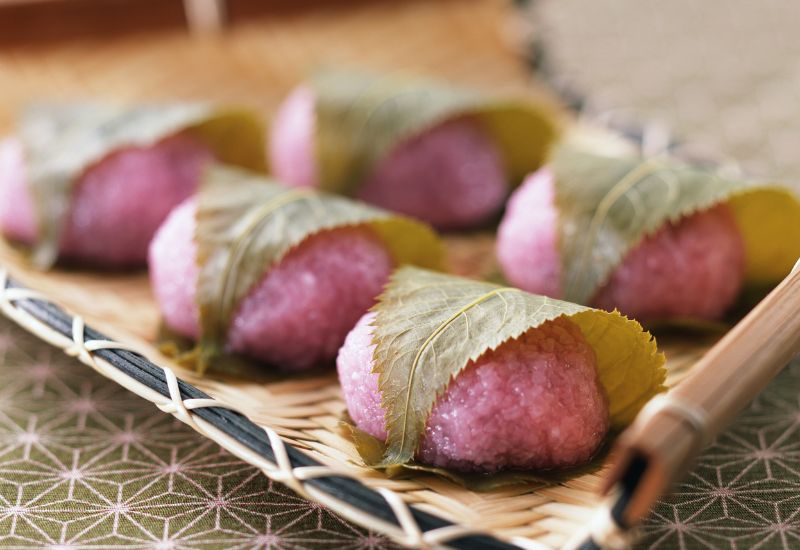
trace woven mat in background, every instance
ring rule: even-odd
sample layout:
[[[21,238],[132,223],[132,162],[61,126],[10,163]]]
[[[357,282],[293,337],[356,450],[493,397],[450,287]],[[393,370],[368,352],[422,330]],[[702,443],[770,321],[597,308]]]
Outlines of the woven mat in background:
[[[668,123],[675,133],[713,156],[736,159],[748,172],[800,183],[800,36],[797,28],[800,21],[800,3],[782,0],[673,0],[666,2],[655,0],[536,0],[539,14],[548,31],[548,53],[558,74],[588,96],[593,107],[601,111],[620,111],[639,121],[656,120]]]

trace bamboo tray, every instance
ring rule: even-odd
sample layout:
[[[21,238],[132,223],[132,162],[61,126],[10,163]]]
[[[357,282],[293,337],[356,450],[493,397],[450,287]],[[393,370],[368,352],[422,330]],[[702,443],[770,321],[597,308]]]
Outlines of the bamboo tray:
[[[344,408],[334,373],[290,378],[242,379],[210,375],[203,379],[173,363],[153,346],[159,319],[145,273],[117,274],[59,270],[42,274],[29,268],[21,255],[0,240],[0,310],[29,331],[172,414],[266,474],[349,519],[410,546],[447,545],[461,548],[558,547],[587,526],[599,503],[595,493],[605,468],[558,485],[521,484],[478,494],[427,473],[394,480],[363,466],[351,444],[336,429]],[[361,64],[388,69],[412,68],[473,85],[515,88],[528,86],[527,71],[507,42],[511,4],[500,0],[471,0],[462,2],[369,3],[338,11],[321,8],[309,13],[293,13],[237,27],[224,36],[196,41],[181,32],[126,38],[99,46],[91,41],[72,43],[53,49],[15,49],[0,53],[0,129],[9,130],[14,113],[31,98],[103,96],[127,100],[171,97],[235,101],[253,105],[268,113],[285,92],[320,62]],[[492,235],[447,238],[450,267],[455,272],[482,279],[495,271]],[[714,340],[708,336],[690,340],[659,340],[668,357],[668,385],[675,385]]]

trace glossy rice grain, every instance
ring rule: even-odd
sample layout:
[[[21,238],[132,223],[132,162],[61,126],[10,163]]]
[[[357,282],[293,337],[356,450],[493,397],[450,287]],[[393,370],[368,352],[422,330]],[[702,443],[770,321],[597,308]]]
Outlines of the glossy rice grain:
[[[686,217],[676,223],[669,223],[652,235],[647,237],[625,256],[621,264],[595,296],[591,305],[606,310],[618,309],[627,316],[644,321],[684,318],[713,320],[721,317],[740,293],[744,276],[744,244],[735,220],[729,208],[723,204]],[[562,298],[560,256],[558,250],[558,213],[554,203],[553,174],[546,168],[531,175],[514,194],[498,231],[497,256],[506,277],[512,284],[530,292]]]
[[[590,460],[602,442],[609,425],[608,404],[597,375],[595,354],[577,326],[567,319],[561,318],[544,324],[484,355],[460,373],[434,405],[415,459],[423,463],[461,471],[491,472],[504,469],[551,469],[578,465]],[[349,414],[359,428],[381,440],[386,438],[385,418],[378,386],[378,375],[371,372],[373,367],[371,334],[374,312],[363,317],[347,337],[337,359],[339,377]]]
[[[501,153],[491,138],[476,121],[466,118],[448,120],[399,144],[381,161],[358,187],[357,198],[378,206],[424,220],[441,229],[458,229],[476,226],[498,213],[507,194],[506,176]],[[271,129],[270,150],[271,165],[277,178],[293,186],[316,187],[320,181],[314,147],[315,120],[313,91],[301,86],[291,93],[280,108]]]
[[[383,243],[366,228],[342,228],[321,233],[311,237],[292,250],[257,283],[239,305],[228,332],[227,349],[253,358],[283,370],[301,370],[332,361],[350,328],[373,303],[392,269],[392,260]],[[166,324],[177,332],[195,340],[199,335],[198,311],[195,299],[198,271],[194,238],[196,205],[191,198],[175,209],[153,239],[149,257],[151,284]]]
[[[184,134],[167,138],[150,147],[133,147],[114,152],[86,170],[75,186],[59,247],[60,257],[72,260],[112,267],[143,265],[147,257],[147,247],[155,231],[173,207],[196,191],[203,170],[213,159],[209,148]],[[0,227],[7,237],[31,245],[38,237],[36,213],[28,185],[22,144],[16,140],[8,140],[0,144]]]

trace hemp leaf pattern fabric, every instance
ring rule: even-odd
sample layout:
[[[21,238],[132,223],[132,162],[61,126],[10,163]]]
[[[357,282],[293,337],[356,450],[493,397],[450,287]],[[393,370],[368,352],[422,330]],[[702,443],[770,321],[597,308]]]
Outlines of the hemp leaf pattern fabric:
[[[672,496],[658,504],[642,529],[640,548],[669,549],[673,548],[742,550],[747,549],[800,548],[800,360],[795,360],[740,416],[700,457],[694,470],[683,483],[674,490]]]
[[[0,549],[49,548],[55,550],[125,548],[171,550],[231,548],[286,549],[332,548],[381,550],[396,547],[382,537],[345,522],[321,506],[306,501],[282,485],[270,482],[260,471],[239,460],[152,405],[0,318]]]

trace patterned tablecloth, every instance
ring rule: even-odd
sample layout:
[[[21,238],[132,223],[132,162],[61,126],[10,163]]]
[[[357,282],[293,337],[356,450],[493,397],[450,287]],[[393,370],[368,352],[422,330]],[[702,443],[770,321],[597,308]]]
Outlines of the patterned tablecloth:
[[[642,548],[717,548],[734,550],[783,548],[787,549],[800,548],[800,361],[795,361],[740,416],[735,423],[702,454],[695,469],[670,497],[657,505],[643,529]]]

